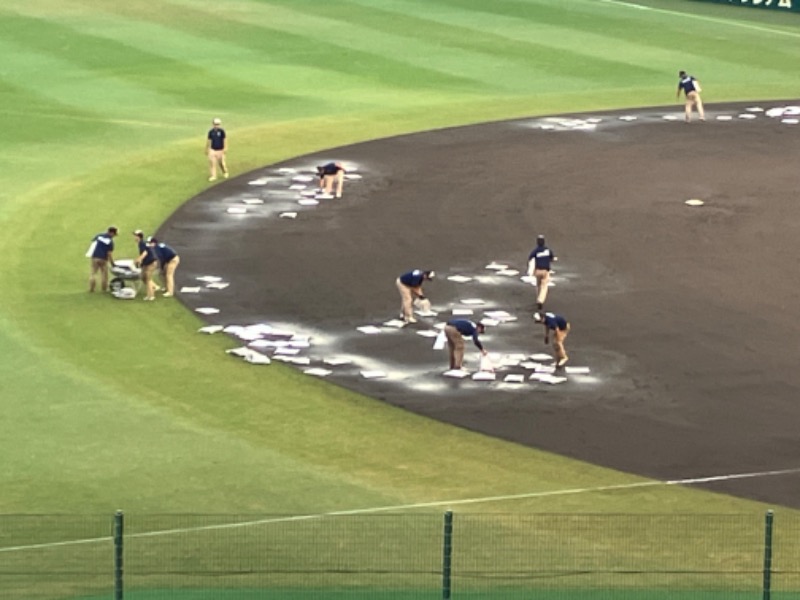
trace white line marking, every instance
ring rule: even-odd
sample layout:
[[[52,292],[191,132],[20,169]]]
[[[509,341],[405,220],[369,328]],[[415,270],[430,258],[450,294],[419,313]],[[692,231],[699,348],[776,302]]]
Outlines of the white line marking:
[[[256,526],[266,524],[293,522],[318,519],[335,516],[366,514],[423,508],[442,507],[546,497],[590,493],[649,487],[676,485],[688,485],[753,478],[796,474],[800,473],[800,468],[787,469],[660,481],[654,480],[623,484],[618,484],[585,488],[574,488],[537,492],[428,502],[335,511],[322,513],[270,518],[234,523],[228,523],[195,527],[152,531],[125,535],[125,539],[140,538]],[[7,547],[0,548],[0,552],[10,552],[107,542],[112,542],[113,536]]]
[[[155,122],[142,120],[110,118],[112,117],[74,115],[61,113],[22,111],[16,111],[4,108],[0,110],[0,115],[46,118],[96,123],[107,123],[115,125],[132,126],[137,127],[142,126],[162,129],[166,128],[183,129],[187,125],[171,122]]]
[[[620,0],[597,0],[600,2],[628,8],[632,8],[640,10],[646,10],[658,13],[687,18],[714,23],[722,25],[732,26],[755,31],[792,37],[800,38],[800,33],[776,29],[729,20],[705,16],[689,13],[649,7],[629,2],[625,2]]]

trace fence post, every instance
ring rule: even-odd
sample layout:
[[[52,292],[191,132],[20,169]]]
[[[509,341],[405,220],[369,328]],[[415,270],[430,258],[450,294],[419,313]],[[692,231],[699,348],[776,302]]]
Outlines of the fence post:
[[[772,544],[773,522],[774,515],[772,510],[767,510],[765,518],[765,544],[764,553],[763,576],[763,587],[762,600],[770,600],[771,594],[771,575],[772,553]]]
[[[452,553],[453,517],[452,511],[445,511],[444,516],[443,556],[442,573],[442,596],[443,600],[449,600],[451,597],[451,575]]]
[[[114,600],[123,600],[123,549],[124,519],[122,510],[117,510],[114,516],[114,529],[113,533],[114,549]]]

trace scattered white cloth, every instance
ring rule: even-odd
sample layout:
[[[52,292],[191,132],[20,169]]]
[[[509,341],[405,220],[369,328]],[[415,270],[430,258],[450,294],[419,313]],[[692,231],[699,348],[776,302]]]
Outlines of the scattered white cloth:
[[[377,327],[370,325],[362,326],[355,329],[365,334],[369,334],[369,335],[381,333],[381,329]]]
[[[496,374],[492,371],[478,371],[471,376],[474,381],[492,381],[496,380]]]
[[[438,334],[434,342],[433,347],[434,350],[443,350],[446,345],[446,334],[442,329]]]
[[[443,373],[444,376],[448,377],[461,379],[469,376],[469,372],[465,370],[461,369],[452,369],[454,370],[449,370]]]
[[[375,379],[386,378],[387,374],[383,371],[377,370],[365,370],[361,372],[361,376],[366,379]]]
[[[208,334],[212,334],[217,333],[223,330],[223,327],[218,325],[214,325],[210,326],[201,327],[197,332]]]
[[[331,374],[333,372],[327,369],[321,368],[312,368],[304,370],[304,374],[312,375],[320,377],[325,377]]]

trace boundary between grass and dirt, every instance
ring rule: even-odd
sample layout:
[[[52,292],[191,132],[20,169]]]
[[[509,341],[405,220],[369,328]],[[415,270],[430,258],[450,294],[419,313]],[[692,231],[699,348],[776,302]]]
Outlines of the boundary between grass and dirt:
[[[655,480],[590,487],[562,489],[514,494],[434,501],[333,511],[313,514],[280,516],[235,523],[228,523],[127,534],[126,538],[142,538],[248,527],[277,523],[297,522],[337,516],[360,515],[435,507],[439,506],[447,508],[464,505],[535,498],[603,492],[649,487],[704,484],[745,479],[800,474],[800,467],[796,468],[668,480]],[[80,545],[113,541],[113,536],[100,537],[45,543],[4,547],[0,547],[0,553]]]

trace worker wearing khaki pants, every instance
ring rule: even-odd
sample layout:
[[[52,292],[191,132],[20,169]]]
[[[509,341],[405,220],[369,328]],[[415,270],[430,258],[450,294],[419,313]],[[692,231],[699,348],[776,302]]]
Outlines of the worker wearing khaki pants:
[[[563,367],[569,359],[565,349],[564,343],[570,331],[570,325],[566,318],[561,315],[549,312],[542,314],[537,312],[534,316],[535,320],[543,325],[545,333],[544,340],[545,345],[549,343],[549,337],[551,330],[553,335],[553,347],[556,357],[556,367],[559,368]]]
[[[543,235],[537,236],[537,245],[530,253],[528,259],[528,276],[532,275],[536,278],[537,292],[537,310],[542,310],[547,297],[551,271],[551,263],[558,260],[551,249],[545,245],[545,239]]]

